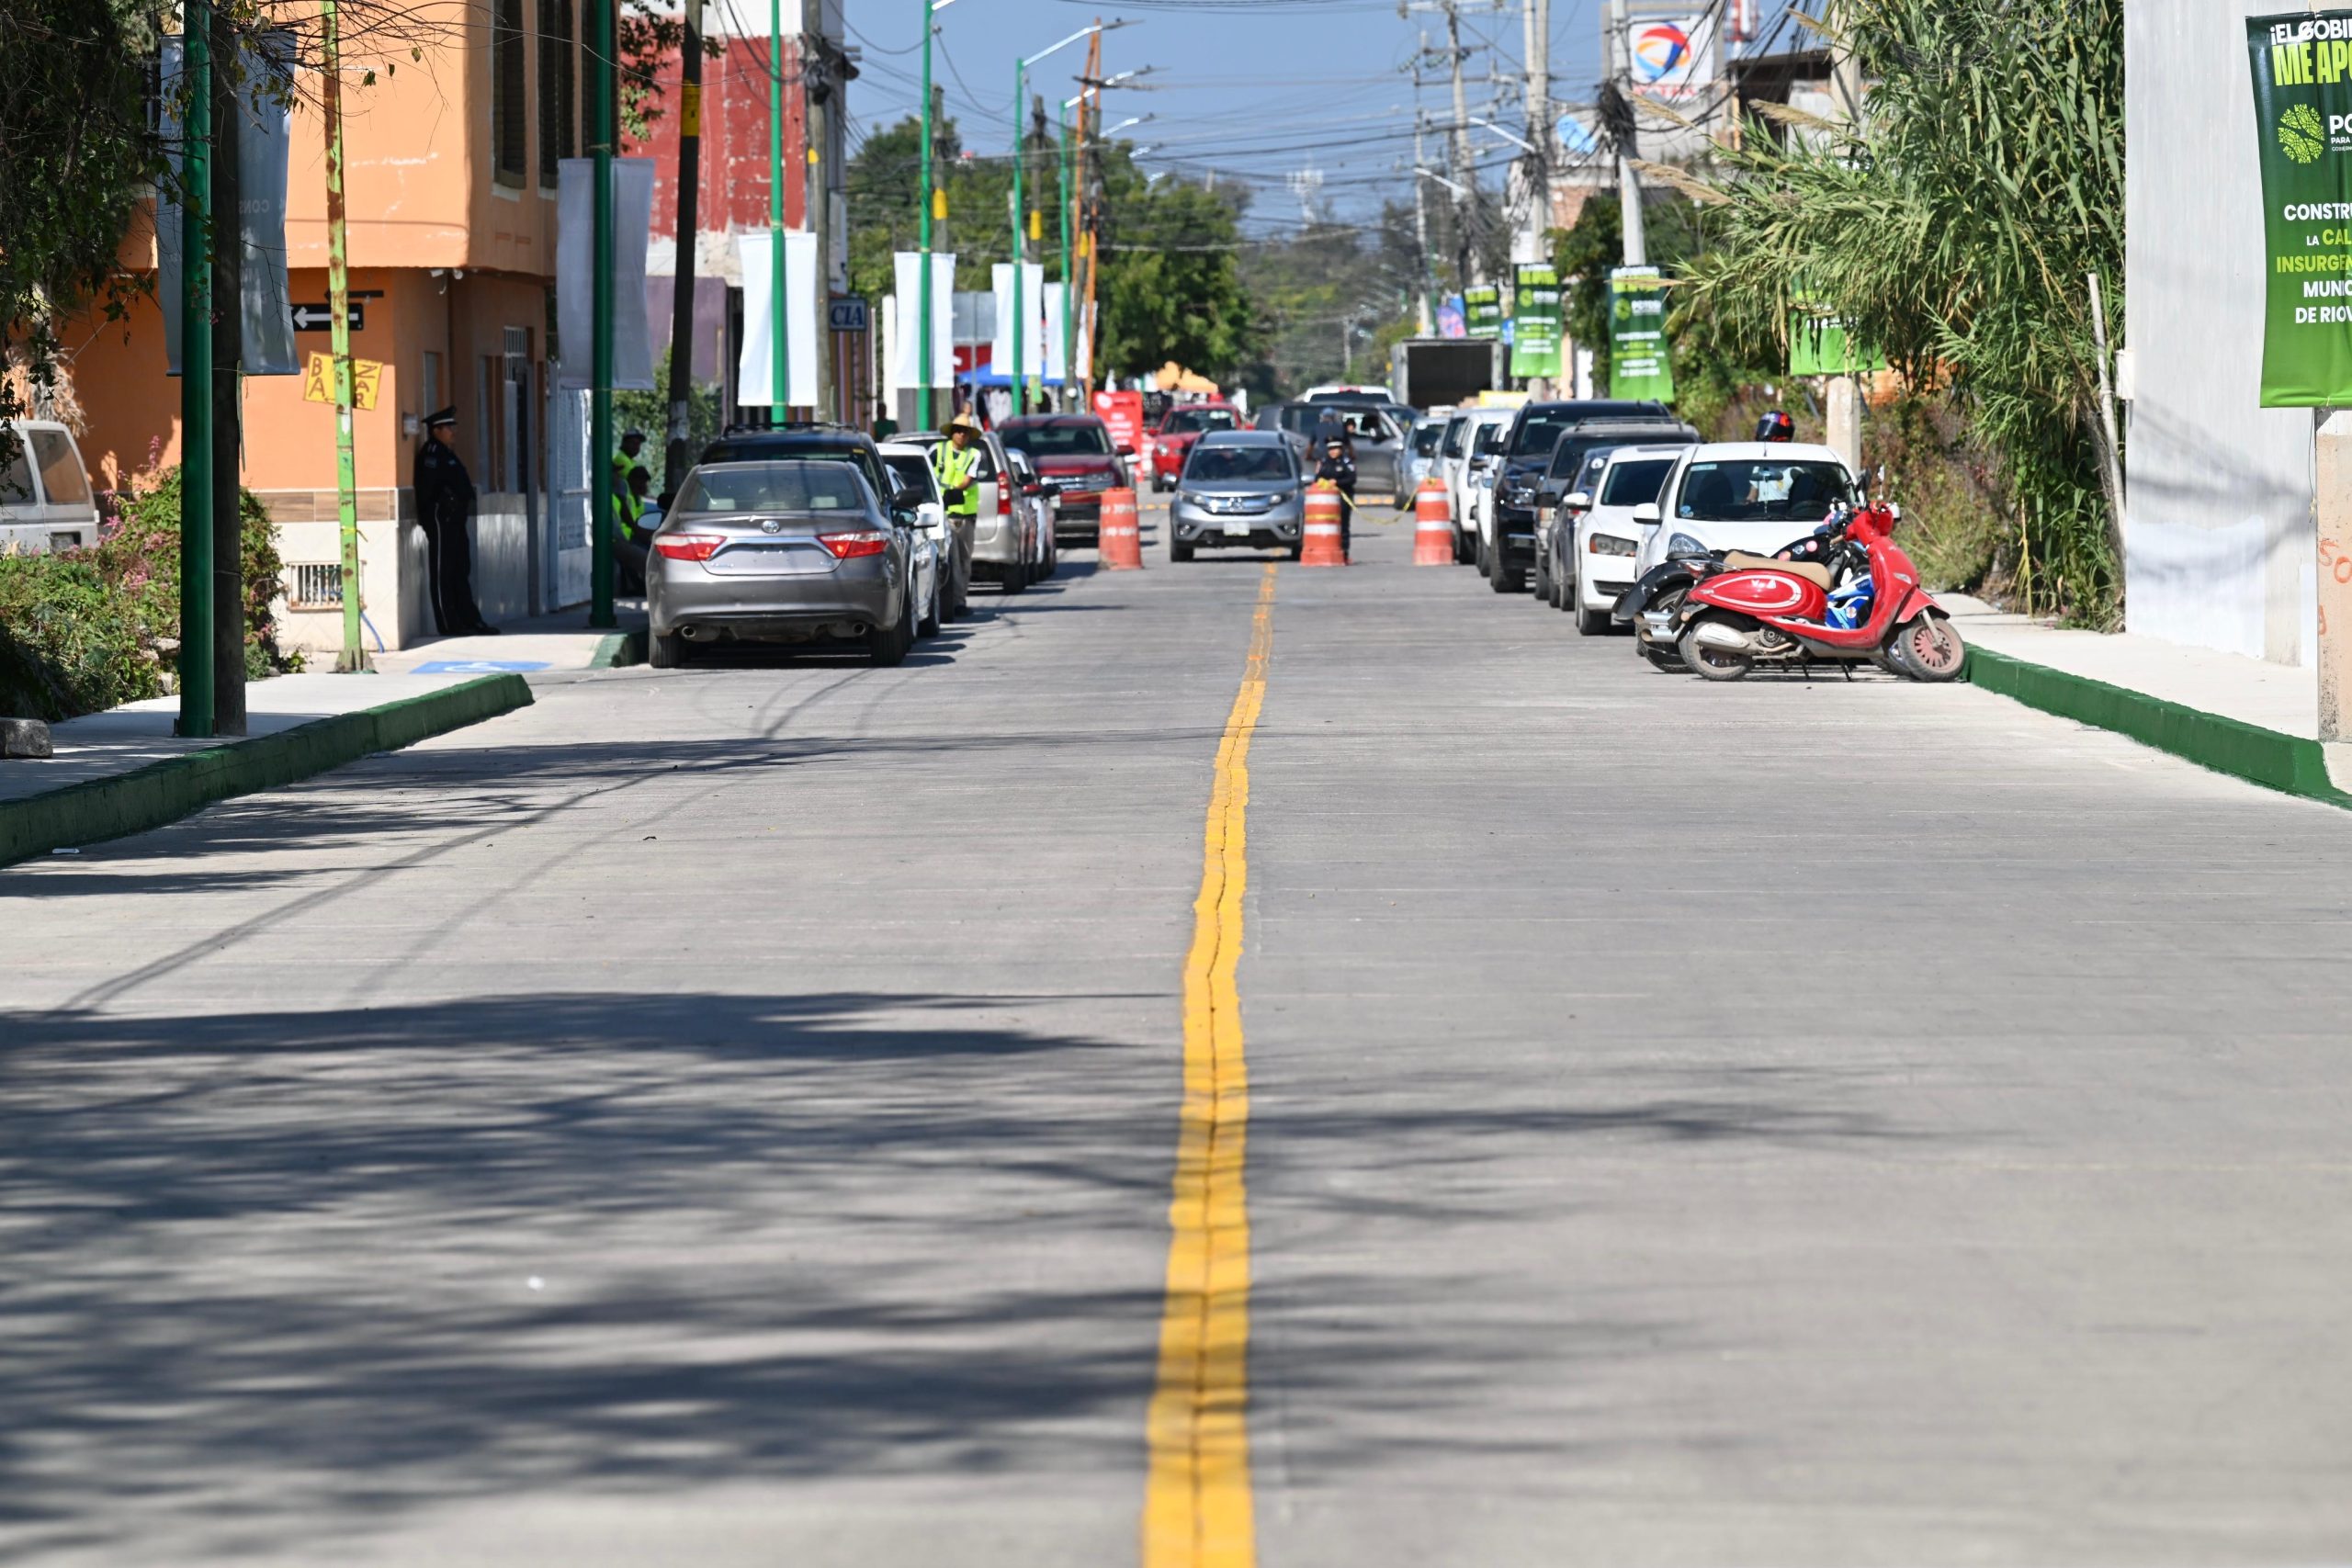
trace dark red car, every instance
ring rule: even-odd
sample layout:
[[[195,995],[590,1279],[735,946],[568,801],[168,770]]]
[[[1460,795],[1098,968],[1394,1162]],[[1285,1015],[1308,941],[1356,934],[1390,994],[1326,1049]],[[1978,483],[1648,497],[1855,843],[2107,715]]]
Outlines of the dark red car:
[[[1104,420],[1090,414],[1023,415],[1006,420],[998,428],[1005,446],[1025,452],[1043,478],[1057,481],[1060,491],[1057,522],[1098,526],[1102,491],[1131,485],[1127,471]]]
[[[1150,462],[1153,490],[1162,491],[1172,489],[1180,477],[1189,450],[1201,435],[1211,432],[1246,428],[1247,423],[1239,411],[1229,404],[1218,401],[1179,404],[1169,409],[1152,437]]]

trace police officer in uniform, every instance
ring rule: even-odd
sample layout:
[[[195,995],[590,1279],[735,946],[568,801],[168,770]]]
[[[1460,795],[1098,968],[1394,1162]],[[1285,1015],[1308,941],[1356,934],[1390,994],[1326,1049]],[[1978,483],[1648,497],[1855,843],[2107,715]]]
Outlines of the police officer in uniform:
[[[476,500],[475,486],[451,442],[457,417],[453,405],[431,413],[424,422],[427,437],[415,458],[413,482],[418,515],[428,543],[428,581],[437,630],[443,637],[495,634],[479,612],[471,589],[469,525]]]

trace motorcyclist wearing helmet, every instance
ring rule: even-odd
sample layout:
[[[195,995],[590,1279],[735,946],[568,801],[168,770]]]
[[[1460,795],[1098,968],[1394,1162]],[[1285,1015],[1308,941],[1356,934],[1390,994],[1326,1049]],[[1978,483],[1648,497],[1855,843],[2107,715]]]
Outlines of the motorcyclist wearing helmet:
[[[1776,409],[1768,412],[1759,419],[1754,438],[1760,443],[1786,443],[1794,441],[1794,424],[1792,416],[1783,411]]]

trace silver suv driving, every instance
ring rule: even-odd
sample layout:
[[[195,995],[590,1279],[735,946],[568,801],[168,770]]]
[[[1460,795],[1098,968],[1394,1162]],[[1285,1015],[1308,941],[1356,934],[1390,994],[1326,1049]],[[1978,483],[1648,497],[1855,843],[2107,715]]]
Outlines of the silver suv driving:
[[[1304,475],[1295,444],[1279,429],[1211,432],[1194,444],[1188,454],[1170,511],[1170,558],[1186,562],[1199,547],[1285,548],[1295,558],[1302,547]]]

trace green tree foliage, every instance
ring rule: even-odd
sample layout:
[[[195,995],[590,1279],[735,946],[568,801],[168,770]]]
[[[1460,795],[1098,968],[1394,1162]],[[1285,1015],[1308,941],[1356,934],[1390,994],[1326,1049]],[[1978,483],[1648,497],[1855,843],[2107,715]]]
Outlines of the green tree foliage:
[[[95,296],[119,317],[133,286],[117,260],[136,202],[164,170],[159,149],[145,125],[143,55],[149,46],[130,7],[112,0],[6,0],[0,4],[0,420],[22,412],[23,382],[35,389],[53,384],[54,322]]]
[[[1363,382],[1386,382],[1389,373],[1388,344],[1411,333],[1417,319],[1413,294],[1421,285],[1410,207],[1392,206],[1368,229],[1331,221],[1306,226],[1287,238],[1265,242],[1244,252],[1240,276],[1261,314],[1263,347],[1241,376],[1255,398],[1267,399],[1294,394],[1313,384],[1350,378]]]
[[[1710,245],[1689,264],[1679,294],[1682,311],[1704,310],[1748,338],[1783,338],[1797,280],[1923,386],[1947,386],[2000,465],[2019,513],[2011,578],[2025,603],[2100,625],[2119,609],[2114,514],[2102,491],[2094,337],[2086,276],[2099,276],[2111,321],[2120,322],[2123,227],[2122,0],[1843,0],[1835,21],[1872,87],[1860,130],[1780,116],[1784,142],[1758,122],[1724,181],[1695,191],[1709,203]]]

